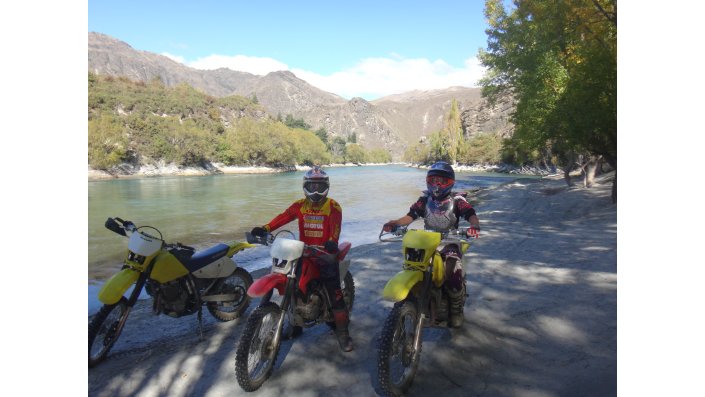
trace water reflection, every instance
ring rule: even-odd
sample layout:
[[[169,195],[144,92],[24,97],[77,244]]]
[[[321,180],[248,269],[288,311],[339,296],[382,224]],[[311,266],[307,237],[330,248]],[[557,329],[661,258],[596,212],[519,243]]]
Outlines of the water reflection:
[[[133,221],[138,225],[148,225],[158,228],[168,242],[178,241],[201,249],[225,240],[243,240],[245,231],[268,221],[296,200],[303,197],[302,188],[303,171],[274,174],[226,175],[187,177],[160,177],[88,182],[88,271],[89,279],[103,280],[118,269],[127,244],[126,239],[107,230],[103,225],[107,218],[116,216]],[[330,196],[339,202],[343,209],[342,239],[350,241],[357,245],[376,241],[382,222],[403,215],[425,187],[425,171],[401,166],[376,166],[370,167],[325,168],[331,179]],[[515,178],[504,175],[457,173],[458,187],[462,189],[492,186]],[[257,262],[266,256],[266,251],[259,250],[249,254],[248,250],[239,257],[240,263]],[[293,222],[288,228],[297,231]]]

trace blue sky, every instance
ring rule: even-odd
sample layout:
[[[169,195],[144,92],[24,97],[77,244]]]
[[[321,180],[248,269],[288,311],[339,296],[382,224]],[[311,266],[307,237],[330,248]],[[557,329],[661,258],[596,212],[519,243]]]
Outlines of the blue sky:
[[[315,1],[272,2],[231,1],[120,1],[88,0],[88,31],[104,33],[126,42],[134,48],[166,55],[186,65],[200,69],[227,67],[260,75],[277,70],[291,70],[299,77],[320,88],[347,98],[358,96],[369,99],[406,91],[445,88],[456,85],[475,86],[483,71],[476,59],[478,49],[486,47],[485,22],[483,12],[484,2],[478,0],[443,2],[415,1],[361,1],[349,2]]]

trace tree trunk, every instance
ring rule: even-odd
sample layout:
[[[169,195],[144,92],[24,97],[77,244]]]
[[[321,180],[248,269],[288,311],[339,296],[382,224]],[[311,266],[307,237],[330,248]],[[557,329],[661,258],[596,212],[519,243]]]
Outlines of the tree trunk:
[[[571,168],[567,167],[564,170],[564,178],[568,186],[568,187],[572,187],[573,185],[570,174],[571,170]]]
[[[584,167],[584,186],[587,188],[593,187],[595,176],[596,171],[601,160],[602,156],[595,157],[591,156],[589,160]]]

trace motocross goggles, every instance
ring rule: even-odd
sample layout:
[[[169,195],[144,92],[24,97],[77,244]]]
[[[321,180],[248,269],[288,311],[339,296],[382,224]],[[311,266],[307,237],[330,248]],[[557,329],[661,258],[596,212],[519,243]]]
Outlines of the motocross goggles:
[[[426,182],[429,187],[434,186],[438,187],[442,189],[452,186],[454,184],[454,180],[450,178],[445,177],[435,175],[437,176],[429,176],[426,178]]]
[[[310,195],[317,194],[323,194],[327,193],[329,187],[328,183],[324,182],[306,182],[303,187],[306,194]]]

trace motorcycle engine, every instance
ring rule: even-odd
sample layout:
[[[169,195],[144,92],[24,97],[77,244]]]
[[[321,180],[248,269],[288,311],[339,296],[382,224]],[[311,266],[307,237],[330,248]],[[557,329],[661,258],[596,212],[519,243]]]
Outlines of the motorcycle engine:
[[[172,317],[179,317],[183,315],[193,313],[193,309],[194,303],[188,292],[183,280],[174,280],[169,282],[152,286],[151,290],[156,290],[156,297],[158,304],[157,310]]]
[[[318,294],[314,293],[309,296],[308,302],[304,303],[303,299],[297,298],[296,302],[296,306],[294,310],[294,314],[301,317],[305,322],[309,322],[314,321],[320,316],[322,304],[322,299]]]

